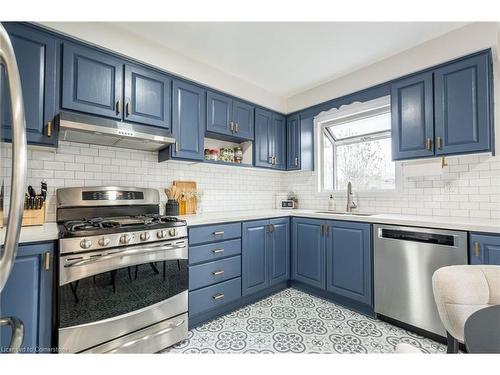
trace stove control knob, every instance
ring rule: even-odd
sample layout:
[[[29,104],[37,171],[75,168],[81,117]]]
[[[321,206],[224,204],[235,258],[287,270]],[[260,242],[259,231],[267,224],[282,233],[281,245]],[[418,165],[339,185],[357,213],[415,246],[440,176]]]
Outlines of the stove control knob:
[[[120,237],[120,243],[124,244],[128,244],[130,242],[131,238],[131,236],[127,234],[125,234]]]
[[[146,241],[150,239],[150,234],[147,232],[143,232],[142,234],[141,232],[140,238],[142,241]]]
[[[92,242],[90,240],[86,239],[82,239],[80,242],[80,247],[84,249],[88,249],[92,246]]]
[[[161,239],[162,238],[166,237],[167,233],[165,230],[159,230],[157,233],[157,237]]]
[[[173,228],[172,227],[169,231],[169,235],[172,237],[174,237],[178,235],[178,233],[177,229]]]
[[[99,239],[98,244],[101,246],[108,246],[110,242],[110,239],[108,238],[102,237],[104,238]]]

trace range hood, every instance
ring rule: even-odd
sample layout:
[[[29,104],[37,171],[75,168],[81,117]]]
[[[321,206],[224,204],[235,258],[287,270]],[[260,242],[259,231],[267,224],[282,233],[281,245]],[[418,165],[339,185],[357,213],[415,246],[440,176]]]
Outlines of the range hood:
[[[120,147],[139,150],[156,151],[165,147],[170,144],[175,143],[175,139],[163,129],[101,118],[69,112],[61,112],[59,115],[59,140],[99,145]]]

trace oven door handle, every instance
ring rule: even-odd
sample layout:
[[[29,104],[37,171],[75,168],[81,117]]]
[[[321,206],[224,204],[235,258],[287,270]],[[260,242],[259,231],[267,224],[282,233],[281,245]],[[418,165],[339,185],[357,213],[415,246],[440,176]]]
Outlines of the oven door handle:
[[[104,261],[125,256],[140,255],[151,253],[155,253],[160,251],[173,250],[180,248],[185,248],[185,243],[181,246],[177,245],[178,246],[167,246],[146,248],[142,247],[139,249],[132,249],[119,251],[114,253],[102,256],[96,256],[91,258],[79,260],[69,263],[67,263],[63,266],[66,268],[85,265],[101,261]]]
[[[107,353],[115,353],[120,352],[121,349],[125,347],[131,346],[141,341],[146,341],[151,339],[157,336],[160,336],[165,334],[179,327],[186,322],[185,321],[184,319],[182,320],[174,323],[174,322],[166,328],[154,333],[140,338],[135,340],[130,341],[120,346],[109,351],[104,352]]]

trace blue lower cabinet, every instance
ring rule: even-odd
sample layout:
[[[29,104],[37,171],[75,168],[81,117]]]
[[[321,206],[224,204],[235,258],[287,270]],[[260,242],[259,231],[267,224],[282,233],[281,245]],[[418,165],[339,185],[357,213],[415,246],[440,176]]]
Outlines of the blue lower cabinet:
[[[40,244],[20,245],[11,275],[0,297],[0,315],[4,317],[11,316],[21,319],[24,325],[24,338],[22,351],[30,353],[48,351],[51,346],[51,337],[52,291],[54,242]],[[11,335],[10,327],[1,327],[0,332],[0,345],[2,349],[8,347]]]
[[[327,290],[355,301],[366,304],[372,304],[372,267],[371,224],[337,221],[327,221],[326,233],[327,239],[326,243],[327,273]]]
[[[292,218],[292,273],[291,278],[314,287],[326,289],[325,260],[325,238],[323,235],[323,230],[324,220],[301,218]]]
[[[269,286],[269,274],[268,270],[269,258],[267,249],[270,235],[269,230],[269,220],[262,220],[243,223],[242,228],[242,294],[245,295],[253,293],[266,288]]]
[[[500,265],[500,236],[471,233],[470,237],[469,258],[469,264],[481,264]]]
[[[194,290],[211,285],[237,277],[241,276],[241,257],[238,256],[228,258],[194,266],[189,266],[189,290]]]
[[[272,230],[269,242],[269,262],[270,274],[269,279],[270,285],[277,284],[286,281],[290,278],[290,226],[288,218],[283,218],[279,219],[273,219],[268,222],[272,226]]]
[[[189,316],[195,316],[211,310],[238,299],[241,297],[241,278],[239,277],[234,279],[223,282],[194,291],[189,291]]]

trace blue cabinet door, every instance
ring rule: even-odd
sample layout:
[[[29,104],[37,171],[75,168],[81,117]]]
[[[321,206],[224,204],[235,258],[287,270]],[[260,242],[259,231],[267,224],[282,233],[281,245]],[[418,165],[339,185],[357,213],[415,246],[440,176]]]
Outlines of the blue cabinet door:
[[[125,65],[125,78],[124,99],[125,103],[124,120],[131,122],[135,122],[147,125],[151,125],[169,129],[171,113],[170,109],[171,99],[171,79],[166,75],[136,66]]]
[[[490,101],[490,54],[482,54],[444,66],[434,72],[435,88],[436,155],[441,155],[487,151],[491,150],[490,131],[492,123]]]
[[[287,117],[287,142],[286,146],[287,152],[287,170],[300,170],[301,149],[300,116],[298,114]]]
[[[237,100],[233,100],[232,107],[232,120],[234,123],[235,129],[234,136],[240,139],[250,140],[254,140],[254,107],[248,104],[241,102]]]
[[[290,275],[290,226],[288,218],[281,218],[279,219],[273,219],[269,221],[272,229],[269,244],[269,248],[268,250],[270,274],[269,278],[271,286],[288,280]]]
[[[428,72],[400,80],[392,85],[391,90],[391,108],[392,148],[392,158],[396,160],[426,157],[434,155],[433,141],[434,137],[433,100],[433,83],[432,72]]]
[[[269,111],[257,108],[255,111],[255,130],[254,153],[254,165],[260,167],[272,168],[271,160],[272,152],[271,148],[272,146],[271,139],[273,135],[271,131],[272,127],[272,113]]]
[[[273,114],[272,133],[272,154],[274,157],[274,165],[273,165],[275,169],[284,170],[286,169],[286,119],[284,116],[277,114]]]
[[[11,275],[0,297],[0,316],[13,316],[21,319],[24,325],[24,335],[23,347],[25,352],[37,352],[39,347],[47,349],[51,347],[51,338],[52,284],[54,243],[26,245],[20,245]],[[1,347],[7,347],[11,336],[10,327],[1,327],[0,336]]]
[[[325,277],[326,268],[325,260],[325,238],[322,233],[322,227],[324,221],[314,219],[296,218],[292,218],[292,279],[326,290]]]
[[[242,225],[242,295],[247,295],[263,289],[269,286],[269,274],[268,269],[269,259],[267,250],[270,234],[267,220],[244,222]]]
[[[69,43],[64,43],[63,48],[62,102],[62,108],[113,118],[121,119],[123,110],[123,61],[96,50]]]
[[[25,26],[6,23],[4,25],[10,36],[17,61],[22,85],[28,143],[43,145],[57,145],[57,132],[54,128],[54,118],[56,114],[56,39],[52,36]],[[4,67],[1,66],[0,87],[1,91],[2,121],[2,138],[10,141],[12,137],[12,121],[9,92]]]
[[[500,236],[477,234],[470,234],[469,259],[469,264],[483,264],[500,265]]]
[[[174,80],[173,88],[172,132],[177,144],[173,145],[172,156],[174,158],[194,160],[204,160],[204,135],[206,115],[206,94],[205,90],[197,86],[178,80]]]
[[[232,132],[230,127],[232,112],[232,99],[226,96],[216,93],[208,91],[207,94],[207,115],[206,128],[207,132],[231,136]]]
[[[327,228],[326,254],[327,262],[327,290],[355,301],[370,305],[372,304],[372,275],[371,228],[371,224],[339,221],[327,221]]]

